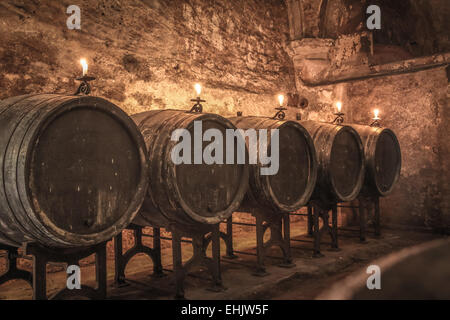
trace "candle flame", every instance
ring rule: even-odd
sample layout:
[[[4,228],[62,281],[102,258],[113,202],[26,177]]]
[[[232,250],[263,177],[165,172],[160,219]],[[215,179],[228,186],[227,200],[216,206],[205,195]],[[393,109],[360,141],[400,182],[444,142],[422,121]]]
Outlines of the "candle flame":
[[[202,88],[201,84],[197,83],[194,85],[194,87],[196,91],[198,96],[200,96],[201,92],[202,92]]]
[[[278,100],[281,108],[283,105],[284,99],[284,95],[280,95],[282,94],[278,95]]]
[[[81,66],[82,64],[83,72],[83,76],[85,76],[87,74],[88,70],[88,64],[86,59],[81,59],[80,62]]]
[[[341,102],[337,102],[336,104],[338,112],[340,113],[342,109],[342,103]]]
[[[379,109],[374,109],[373,113],[374,111],[374,120],[380,120],[379,115]]]

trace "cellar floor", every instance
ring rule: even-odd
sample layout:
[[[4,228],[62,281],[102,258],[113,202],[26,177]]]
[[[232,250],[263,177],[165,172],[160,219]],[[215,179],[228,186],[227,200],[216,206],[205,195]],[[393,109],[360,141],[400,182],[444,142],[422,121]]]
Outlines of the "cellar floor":
[[[440,237],[433,234],[414,231],[383,229],[383,236],[377,239],[369,235],[367,243],[360,243],[356,232],[340,231],[340,251],[330,251],[327,244],[322,244],[323,258],[312,258],[311,243],[292,242],[292,252],[295,268],[281,268],[277,265],[281,260],[268,258],[266,263],[268,275],[264,277],[257,277],[252,274],[255,257],[248,255],[239,255],[239,259],[222,259],[222,276],[224,285],[227,289],[221,292],[214,292],[207,290],[210,284],[208,275],[205,270],[195,270],[187,277],[185,288],[187,299],[313,299],[353,272],[367,267],[374,260],[401,249],[433,240]],[[108,299],[173,299],[174,289],[171,272],[172,262],[170,248],[164,248],[162,252],[163,265],[167,276],[160,278],[151,277],[152,263],[148,257],[139,255],[132,259],[126,270],[128,286],[117,289],[113,284],[114,270],[114,261],[108,261]],[[32,294],[27,282],[14,280],[0,286],[0,299],[31,299]],[[240,233],[235,245],[237,251],[255,252],[254,232],[249,231]],[[48,274],[47,285],[49,296],[65,285],[66,273],[61,271]],[[292,238],[296,239],[311,240],[305,236],[305,222],[292,223]],[[82,267],[82,283],[93,285],[95,272],[93,265]],[[190,244],[183,245],[185,260],[191,255]],[[273,249],[268,255],[278,257],[281,253],[280,249]],[[324,242],[330,241],[325,238]]]

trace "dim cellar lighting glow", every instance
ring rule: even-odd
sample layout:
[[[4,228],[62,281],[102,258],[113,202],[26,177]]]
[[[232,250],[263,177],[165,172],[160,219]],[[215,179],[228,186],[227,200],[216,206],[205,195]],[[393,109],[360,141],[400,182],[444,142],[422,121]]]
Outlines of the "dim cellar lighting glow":
[[[278,94],[278,100],[281,108],[283,105],[284,99],[284,95],[280,94],[279,96]]]
[[[196,92],[199,97],[201,93],[202,92],[202,88],[201,84],[197,83],[194,85],[194,87]]]
[[[380,120],[379,115],[379,109],[374,109],[373,114],[374,112],[374,116],[373,120]]]
[[[338,113],[340,113],[342,110],[342,103],[341,102],[337,102],[336,105]]]
[[[82,64],[83,72],[83,76],[85,76],[87,74],[88,70],[88,64],[86,59],[81,59],[80,62],[81,66]]]

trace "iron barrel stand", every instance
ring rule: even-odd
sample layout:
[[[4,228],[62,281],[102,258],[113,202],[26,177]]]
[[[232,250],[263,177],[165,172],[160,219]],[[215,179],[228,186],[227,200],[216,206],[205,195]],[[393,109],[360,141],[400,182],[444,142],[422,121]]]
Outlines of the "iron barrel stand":
[[[373,216],[373,226],[374,230],[373,232],[375,237],[381,237],[381,222],[379,200],[379,196],[368,196],[360,195],[358,198],[358,207],[357,205],[359,216],[359,236],[362,243],[366,242],[367,230],[367,222],[370,214],[374,215]],[[356,230],[342,228],[342,230],[347,231],[354,231]]]
[[[29,243],[25,244],[25,255],[33,255],[33,298],[36,300],[45,300],[48,298],[46,292],[46,266],[48,262],[58,262],[67,263],[67,265],[79,265],[80,260],[89,256],[95,253],[96,267],[96,280],[97,284],[96,288],[84,285],[81,285],[81,289],[76,289],[70,290],[66,287],[51,297],[50,299],[66,299],[72,297],[85,297],[96,300],[101,300],[106,298],[107,290],[107,264],[106,247],[107,241],[99,244],[91,246],[79,248],[50,248],[44,247],[36,243]]]
[[[313,208],[311,205],[307,205],[307,212],[306,214],[302,213],[290,212],[289,215],[292,216],[306,216],[307,218],[307,236],[309,237],[313,237]],[[294,241],[296,240],[294,239],[290,239]]]
[[[359,200],[360,210],[360,220],[361,232],[362,234],[364,231],[364,241],[365,239],[365,235],[367,227],[367,221],[368,217],[371,212],[373,213],[373,217],[374,237],[381,237],[381,221],[380,212],[379,197],[377,196],[366,197],[360,196],[358,200]],[[361,212],[365,212],[362,215]]]
[[[220,291],[224,290],[222,283],[220,268],[220,242],[218,226],[196,228],[196,231],[185,227],[180,227],[174,224],[167,227],[167,230],[173,235],[170,237],[162,237],[160,228],[153,227],[153,235],[145,234],[142,231],[143,227],[132,224],[126,229],[133,230],[134,240],[134,246],[123,255],[122,237],[122,233],[114,238],[115,250],[115,284],[119,287],[127,286],[125,271],[127,265],[132,258],[139,253],[143,253],[149,256],[153,262],[153,276],[158,277],[163,277],[167,275],[163,271],[173,271],[174,275],[176,289],[175,296],[176,299],[184,299],[185,294],[184,287],[184,281],[190,269],[196,265],[203,266],[207,268],[213,279],[213,286],[209,289],[213,291]],[[164,269],[162,265],[161,256],[161,240],[167,240],[172,241],[173,270]],[[184,264],[182,258],[182,248],[181,243],[192,243],[193,249],[193,255],[191,259]],[[153,238],[153,248],[144,245],[142,239],[144,236]],[[212,241],[213,258],[209,258],[206,254],[207,246]],[[182,237],[191,238],[191,241],[183,239]]]
[[[125,228],[133,231],[134,241],[133,247],[128,250],[123,255],[123,236],[121,231],[114,239],[115,267],[115,285],[118,287],[123,287],[128,285],[126,281],[125,272],[126,267],[130,260],[139,253],[143,253],[150,257],[153,263],[153,276],[160,277],[164,276],[161,258],[161,245],[160,228],[153,228],[153,248],[144,245],[142,239],[143,235],[142,231],[143,227],[132,224]]]
[[[106,248],[106,242],[91,246],[79,248],[48,248],[36,243],[24,243],[24,255],[32,255],[33,259],[33,269],[32,273],[17,268],[18,249],[10,246],[0,245],[0,249],[6,250],[8,257],[8,271],[0,277],[0,285],[10,280],[17,279],[21,279],[26,281],[32,286],[33,294],[33,300],[64,299],[75,297],[84,297],[96,300],[105,299],[107,290]],[[79,266],[79,261],[95,253],[96,263],[96,288],[84,285],[81,285],[81,289],[73,289],[71,290],[66,287],[50,297],[47,294],[47,278],[46,267],[49,262],[58,262]]]
[[[324,208],[324,206],[315,204],[313,207],[313,223],[314,245],[314,252],[316,256],[320,256],[320,244],[323,233],[328,233],[331,238],[331,246],[330,250],[335,251],[339,251],[338,240],[338,224],[337,209],[337,205],[338,204],[334,203]],[[319,216],[322,220],[323,224],[322,228],[319,227]],[[331,210],[331,226],[329,221],[330,217],[329,214]]]
[[[169,226],[169,230],[172,234],[173,265],[176,287],[175,299],[184,299],[185,295],[184,285],[186,276],[191,268],[195,266],[202,266],[207,268],[212,277],[213,283],[209,290],[216,292],[225,291],[222,281],[220,263],[220,237],[219,224],[215,225],[192,229],[187,227],[180,228],[177,224]],[[183,264],[182,253],[182,237],[192,238],[193,255],[187,262]],[[207,256],[206,252],[209,242],[212,246],[212,258]]]
[[[17,259],[19,258],[18,249],[19,248],[6,245],[0,244],[0,250],[5,250],[7,254],[6,257],[6,261],[7,269],[5,273],[0,276],[0,285],[1,285],[11,280],[17,279],[24,280],[30,284],[30,286],[33,286],[33,277],[32,273],[24,270],[19,269],[17,263]]]
[[[313,201],[308,204],[307,222],[308,226],[308,236],[313,236],[313,257],[322,257],[321,248],[322,235],[325,233],[329,234],[331,241],[331,246],[330,250],[335,251],[339,251],[338,238],[338,228],[337,205],[336,203],[325,204],[321,202],[320,203]],[[320,227],[320,218],[324,224]],[[330,223],[330,217],[329,213],[331,210],[331,226]],[[296,241],[294,238],[292,241]]]
[[[233,222],[232,217],[226,220],[226,232],[221,232],[220,235],[226,245],[226,254],[225,258],[234,259],[237,257],[235,253],[247,255],[255,255],[257,258],[256,268],[252,275],[259,276],[264,276],[268,275],[265,264],[266,257],[275,258],[281,258],[279,257],[272,257],[267,255],[267,251],[272,247],[279,247],[282,252],[282,263],[278,264],[279,267],[289,268],[294,266],[291,253],[290,240],[290,226],[289,213],[281,212],[277,214],[263,210],[255,209],[251,212],[257,222],[253,224],[249,223]],[[256,237],[257,243],[256,254],[234,250],[233,245],[233,225],[239,225],[256,227]],[[266,243],[264,240],[264,236],[268,229],[270,232],[270,238]]]

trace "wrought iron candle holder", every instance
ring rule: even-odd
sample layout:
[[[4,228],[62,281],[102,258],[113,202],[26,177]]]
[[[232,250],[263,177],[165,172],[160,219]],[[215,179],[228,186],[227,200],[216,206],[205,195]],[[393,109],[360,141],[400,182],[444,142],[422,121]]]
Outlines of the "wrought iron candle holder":
[[[196,113],[202,113],[203,111],[203,107],[201,103],[204,102],[206,102],[206,100],[204,100],[199,97],[195,98],[197,99],[191,99],[192,102],[196,102],[189,112]]]
[[[373,122],[369,125],[372,127],[381,127],[381,122],[380,124],[381,119],[379,117],[379,109],[375,109],[374,112],[374,118],[372,118]]]
[[[95,80],[96,78],[91,76],[83,75],[85,76],[76,79],[77,81],[81,81],[81,83],[78,88],[74,95],[89,95],[91,92],[91,86],[89,82]]]
[[[282,106],[281,106],[274,109],[278,111],[277,112],[273,118],[273,119],[284,120],[286,115],[284,111],[288,109]]]
[[[334,113],[334,114],[336,117],[333,121],[334,124],[338,124],[339,125],[343,123],[344,121],[344,117],[345,113],[343,113],[339,111],[339,112]]]
[[[374,121],[369,125],[372,127],[381,127],[381,123],[380,120],[382,119],[378,118],[373,118],[372,120]]]

